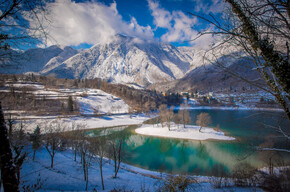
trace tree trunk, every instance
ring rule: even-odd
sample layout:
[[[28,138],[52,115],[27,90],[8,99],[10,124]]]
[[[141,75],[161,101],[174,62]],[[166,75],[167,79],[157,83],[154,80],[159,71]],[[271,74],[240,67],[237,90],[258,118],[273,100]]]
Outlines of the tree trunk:
[[[17,181],[19,185],[20,182],[20,168],[18,168],[17,171],[16,176],[17,174]]]
[[[104,165],[102,165],[103,161],[102,163],[103,159],[104,158],[100,157],[100,167],[101,179],[102,185],[102,189],[105,190],[103,178],[102,166]]]
[[[201,132],[202,126],[200,126],[199,131],[200,132]]]
[[[33,154],[33,162],[35,159],[36,149],[35,151],[34,149]]]
[[[115,164],[115,177],[116,179],[120,166],[121,162],[121,158],[122,148],[123,140],[121,140],[119,144],[118,153],[118,159],[116,159],[117,163],[116,161],[117,165],[117,168]]]
[[[74,161],[78,160],[77,159],[77,148],[75,146],[74,153]]]
[[[243,25],[242,24],[243,31],[249,38],[247,39],[254,51],[261,51],[261,55],[265,62],[264,66],[269,67],[271,71],[277,79],[282,88],[280,89],[279,87],[270,76],[269,74],[262,69],[259,72],[269,87],[274,93],[274,95],[278,103],[282,106],[284,111],[286,114],[288,119],[290,120],[290,114],[289,105],[287,105],[286,99],[281,91],[281,89],[288,93],[289,93],[290,89],[289,78],[290,73],[289,72],[290,67],[288,59],[284,59],[282,55],[278,52],[274,50],[272,45],[265,40],[261,40],[257,31],[254,24],[249,17],[247,17],[240,5],[236,1],[232,0],[225,0],[232,6],[232,10],[238,17]]]
[[[51,158],[51,168],[53,168],[54,162],[54,155],[52,155]]]
[[[51,168],[53,168],[54,158],[55,152],[53,151],[51,152],[48,147],[48,143],[45,147],[49,154],[51,158]]]
[[[87,178],[86,175],[87,177],[86,170],[86,163],[85,156],[86,155],[82,154],[82,162],[84,174],[84,180],[87,180]]]
[[[185,113],[183,109],[182,115],[182,119],[184,127],[185,129]]]
[[[86,173],[86,192],[88,189],[88,180],[89,182],[88,175],[88,166],[86,164],[86,169],[85,167],[86,171],[85,175]]]
[[[1,102],[0,103],[0,145],[1,165],[1,176],[3,183],[3,187],[5,192],[17,192],[19,191],[18,184],[17,180],[15,167],[13,164],[12,150],[11,149],[6,125],[5,124],[4,116],[2,111]]]
[[[114,168],[115,175],[114,178],[116,178],[117,164],[117,159],[116,150],[115,143],[113,143],[112,146],[113,150],[113,154]]]
[[[115,173],[115,178],[116,178],[120,167],[120,163],[122,162],[118,161],[118,163]]]

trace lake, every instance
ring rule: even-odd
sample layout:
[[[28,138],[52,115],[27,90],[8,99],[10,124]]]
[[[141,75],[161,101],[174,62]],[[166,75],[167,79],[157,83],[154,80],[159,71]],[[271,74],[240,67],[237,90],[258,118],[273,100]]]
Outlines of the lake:
[[[219,174],[217,170],[222,170],[229,173],[237,166],[241,163],[246,163],[257,168],[266,167],[270,156],[275,166],[282,166],[290,164],[290,154],[283,152],[258,152],[254,150],[255,146],[274,147],[279,148],[290,149],[289,141],[279,133],[271,127],[276,125],[280,126],[289,133],[289,122],[280,116],[284,114],[280,112],[268,112],[244,110],[209,110],[201,109],[190,111],[191,118],[195,123],[197,115],[203,112],[209,113],[212,119],[212,123],[209,127],[214,127],[219,126],[221,130],[236,138],[236,141],[219,141],[215,140],[199,141],[176,139],[170,139],[138,135],[134,131],[137,126],[124,126],[112,128],[91,130],[86,133],[94,136],[109,135],[115,135],[116,136],[125,134],[126,136],[124,147],[126,154],[125,162],[132,165],[150,170],[174,173],[211,176]]]

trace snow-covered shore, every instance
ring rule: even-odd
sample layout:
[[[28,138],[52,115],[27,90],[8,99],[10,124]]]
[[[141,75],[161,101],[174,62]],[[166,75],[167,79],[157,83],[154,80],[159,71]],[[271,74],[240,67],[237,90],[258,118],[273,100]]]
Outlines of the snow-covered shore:
[[[201,140],[206,140],[210,139],[219,140],[235,140],[235,138],[233,137],[227,136],[221,131],[217,131],[212,128],[207,127],[203,127],[199,133],[199,126],[190,125],[186,125],[185,129],[182,125],[177,125],[173,123],[171,123],[170,130],[170,132],[167,126],[162,127],[161,124],[154,125],[144,125],[139,128],[138,128],[134,131],[139,134],[153,136],[163,137],[174,138],[182,139]]]
[[[41,188],[36,191],[85,191],[85,187],[86,183],[84,179],[82,166],[79,154],[77,157],[77,161],[74,161],[74,152],[68,149],[63,151],[58,151],[55,156],[54,167],[50,169],[50,157],[45,148],[43,148],[37,151],[35,161],[32,160],[32,151],[28,150],[29,154],[23,165],[21,172],[21,184],[27,186],[32,186],[37,183],[37,180],[40,179]],[[165,178],[167,174],[143,169],[123,163],[122,164],[117,178],[113,178],[114,172],[114,166],[112,161],[105,159],[103,167],[103,171],[105,190],[102,190],[99,165],[98,165],[97,161],[92,161],[89,168],[89,174],[88,191],[110,191],[114,189],[119,189],[129,191],[131,190],[135,192],[144,191],[157,191],[159,185],[163,182],[161,178]],[[195,179],[199,183],[194,183],[190,184],[189,188],[195,191],[210,192],[218,192],[227,190],[236,192],[259,191],[264,191],[258,188],[246,187],[241,188],[233,186],[225,188],[214,188],[213,182],[220,178],[205,176],[187,176]]]

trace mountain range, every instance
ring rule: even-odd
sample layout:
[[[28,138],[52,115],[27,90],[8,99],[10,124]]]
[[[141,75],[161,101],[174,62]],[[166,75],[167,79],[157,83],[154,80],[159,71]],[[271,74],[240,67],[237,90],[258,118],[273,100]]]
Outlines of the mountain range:
[[[179,88],[184,90],[192,88],[199,80],[210,77],[213,72],[220,71],[215,69],[215,67],[212,63],[211,59],[218,57],[218,60],[228,64],[228,66],[236,64],[237,59],[233,59],[233,55],[238,54],[230,49],[223,51],[223,55],[219,54],[212,56],[208,59],[204,59],[207,53],[205,50],[194,47],[176,47],[168,43],[163,43],[143,40],[136,38],[120,35],[116,35],[107,42],[97,44],[88,49],[81,50],[77,50],[71,47],[52,46],[47,48],[42,48],[30,49],[24,52],[11,51],[11,59],[1,63],[0,73],[17,74],[28,73],[32,72],[42,75],[52,75],[61,78],[81,79],[90,78],[101,78],[113,83],[134,84],[144,87],[159,87],[153,85],[160,85],[164,90]]]

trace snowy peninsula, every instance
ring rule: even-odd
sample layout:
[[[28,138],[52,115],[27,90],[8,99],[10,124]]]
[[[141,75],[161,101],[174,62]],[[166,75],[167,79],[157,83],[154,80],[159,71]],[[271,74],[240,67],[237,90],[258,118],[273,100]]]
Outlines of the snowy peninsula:
[[[217,131],[212,128],[207,127],[203,127],[199,133],[199,130],[200,126],[191,125],[187,125],[184,129],[183,125],[179,125],[172,123],[170,127],[170,132],[167,126],[161,126],[161,124],[153,125],[155,126],[147,124],[143,125],[135,130],[136,133],[144,135],[163,137],[172,138],[182,139],[199,140],[206,140],[210,139],[219,140],[235,140],[235,138],[233,137],[227,136],[221,131]]]

